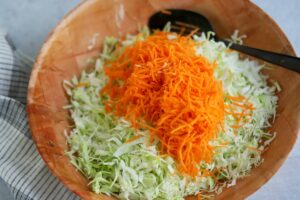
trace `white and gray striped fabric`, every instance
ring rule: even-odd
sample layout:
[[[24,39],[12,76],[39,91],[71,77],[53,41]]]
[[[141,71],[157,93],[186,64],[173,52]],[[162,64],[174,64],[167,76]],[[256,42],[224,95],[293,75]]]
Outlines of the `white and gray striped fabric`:
[[[0,32],[0,177],[8,186],[14,198],[18,200],[67,200],[80,199],[70,191],[52,175],[41,158],[31,138],[28,126],[27,115],[25,107],[28,81],[31,69],[31,63],[15,49],[4,34]]]

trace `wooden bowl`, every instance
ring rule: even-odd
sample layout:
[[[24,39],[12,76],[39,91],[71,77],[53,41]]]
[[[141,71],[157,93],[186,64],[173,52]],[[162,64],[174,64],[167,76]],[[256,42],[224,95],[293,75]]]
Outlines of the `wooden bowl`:
[[[204,15],[210,20],[218,34],[223,37],[227,37],[232,34],[235,29],[248,36],[244,43],[250,46],[273,51],[295,55],[294,50],[284,34],[271,18],[259,8],[247,0],[183,0],[118,0],[114,1],[98,0],[89,0],[84,2],[67,15],[52,32],[40,51],[31,76],[28,95],[28,108],[30,126],[35,143],[43,159],[54,174],[71,190],[84,199],[113,199],[113,198],[93,193],[89,187],[87,179],[71,165],[65,152],[68,148],[64,134],[64,130],[70,130],[70,118],[68,112],[61,107],[69,103],[62,86],[62,81],[80,73],[87,65],[86,59],[100,51],[102,41],[105,36],[123,37],[127,33],[137,32],[137,24],[146,24],[150,15],[159,10],[169,8],[183,8],[198,12]],[[277,137],[263,156],[264,160],[262,165],[252,170],[249,176],[238,181],[236,186],[227,189],[216,199],[242,199],[254,192],[271,178],[286,159],[296,140],[300,125],[300,75],[273,65],[273,69],[265,72],[273,79],[278,81],[283,89],[279,94],[278,116],[271,130],[277,132]],[[95,33],[99,34],[93,49],[88,51],[89,42]]]

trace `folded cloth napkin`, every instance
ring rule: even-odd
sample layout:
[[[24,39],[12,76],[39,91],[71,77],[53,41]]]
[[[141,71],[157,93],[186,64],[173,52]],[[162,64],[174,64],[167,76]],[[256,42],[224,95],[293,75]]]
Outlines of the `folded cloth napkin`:
[[[28,126],[27,115],[25,106],[26,102],[27,89],[32,63],[12,46],[5,34],[0,32],[0,148],[0,177],[7,185],[15,199],[20,200],[28,199],[37,200],[67,200],[80,199],[76,195],[67,189],[48,169],[39,154],[31,138]]]

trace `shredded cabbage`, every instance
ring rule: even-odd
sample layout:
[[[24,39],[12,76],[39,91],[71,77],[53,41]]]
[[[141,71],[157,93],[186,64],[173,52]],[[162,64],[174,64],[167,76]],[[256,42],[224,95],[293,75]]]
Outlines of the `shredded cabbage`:
[[[101,56],[95,60],[95,70],[88,73],[82,72],[79,80],[75,77],[70,81],[64,81],[63,85],[70,98],[70,104],[64,107],[70,110],[71,116],[74,123],[74,127],[67,139],[70,149],[67,153],[72,164],[89,179],[92,190],[96,193],[102,193],[114,196],[120,199],[135,199],[139,200],[162,199],[178,200],[187,195],[196,194],[200,191],[201,197],[205,199],[211,198],[213,194],[221,192],[223,188],[235,185],[237,179],[247,175],[252,168],[259,165],[263,161],[261,155],[265,148],[274,139],[275,135],[265,130],[272,125],[268,120],[275,117],[277,100],[275,92],[280,86],[276,83],[272,86],[268,86],[266,76],[259,72],[264,66],[254,61],[240,58],[237,52],[228,50],[224,43],[214,41],[204,34],[200,36],[194,35],[193,39],[199,44],[196,49],[197,54],[205,56],[212,62],[217,62],[218,66],[214,75],[223,82],[223,93],[230,95],[244,95],[254,105],[253,118],[235,134],[232,128],[226,124],[233,120],[229,115],[225,119],[224,132],[220,132],[217,139],[211,142],[212,147],[225,143],[229,144],[221,148],[215,148],[213,163],[199,163],[199,167],[215,173],[215,177],[198,175],[195,179],[182,175],[177,171],[175,162],[170,156],[160,156],[157,141],[153,144],[148,144],[148,133],[144,130],[134,131],[129,123],[123,119],[106,112],[104,104],[108,97],[100,98],[99,92],[108,80],[103,71],[103,66],[106,61],[116,59],[121,51],[114,51],[117,44],[121,44],[121,50],[138,40],[142,40],[149,36],[150,32],[148,28],[143,27],[139,35],[128,35],[124,41],[111,37],[106,38]],[[138,133],[143,137],[129,143],[125,142]],[[81,81],[89,85],[82,87],[76,87]],[[217,178],[218,183],[214,182]]]

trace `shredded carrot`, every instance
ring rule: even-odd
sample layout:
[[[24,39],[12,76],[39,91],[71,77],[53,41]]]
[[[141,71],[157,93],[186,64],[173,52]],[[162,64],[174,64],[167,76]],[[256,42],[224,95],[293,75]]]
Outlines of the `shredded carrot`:
[[[125,142],[125,143],[129,143],[134,141],[142,137],[142,135],[138,135],[134,136]]]
[[[201,200],[201,196],[200,191],[197,195],[197,200]]]
[[[226,142],[222,142],[221,145],[229,145],[231,143],[228,141],[224,141]]]
[[[177,163],[179,171],[194,177],[199,173],[197,166],[202,160],[210,163],[212,159],[213,147],[209,145],[209,141],[216,138],[218,132],[224,121],[224,100],[221,82],[215,79],[214,75],[215,63],[211,64],[206,58],[195,55],[195,43],[191,38],[178,35],[177,39],[168,40],[168,33],[162,32],[157,32],[143,41],[138,41],[134,44],[127,47],[117,60],[107,64],[105,68],[105,72],[109,79],[108,83],[101,92],[109,95],[110,99],[106,103],[107,110],[130,121],[134,128],[145,128],[149,130],[152,139],[154,137],[158,138],[161,144],[161,152],[166,153],[173,157]]]
[[[248,149],[260,152],[262,151],[258,149],[258,148],[250,146],[247,146]]]
[[[175,21],[176,26],[177,25],[186,27],[192,29],[198,29],[201,28],[192,24],[187,23],[180,21]]]
[[[240,125],[232,125],[230,126],[234,129],[238,129],[242,127],[244,125],[238,124]]]
[[[186,30],[186,28],[184,27],[180,27],[180,30],[179,35],[183,35]]]
[[[243,101],[245,98],[243,96],[239,95],[240,96],[228,96],[227,98],[234,101]]]
[[[226,147],[231,143],[227,141],[222,143],[221,143],[218,145],[214,145],[215,148],[219,148]]]
[[[86,87],[90,85],[89,82],[82,82],[78,83],[75,87],[79,88],[80,87]]]
[[[201,29],[197,28],[195,29],[189,33],[190,34],[186,37],[191,37],[192,36],[200,30]]]
[[[160,10],[161,13],[168,15],[172,15],[172,12],[168,10],[164,9]]]

